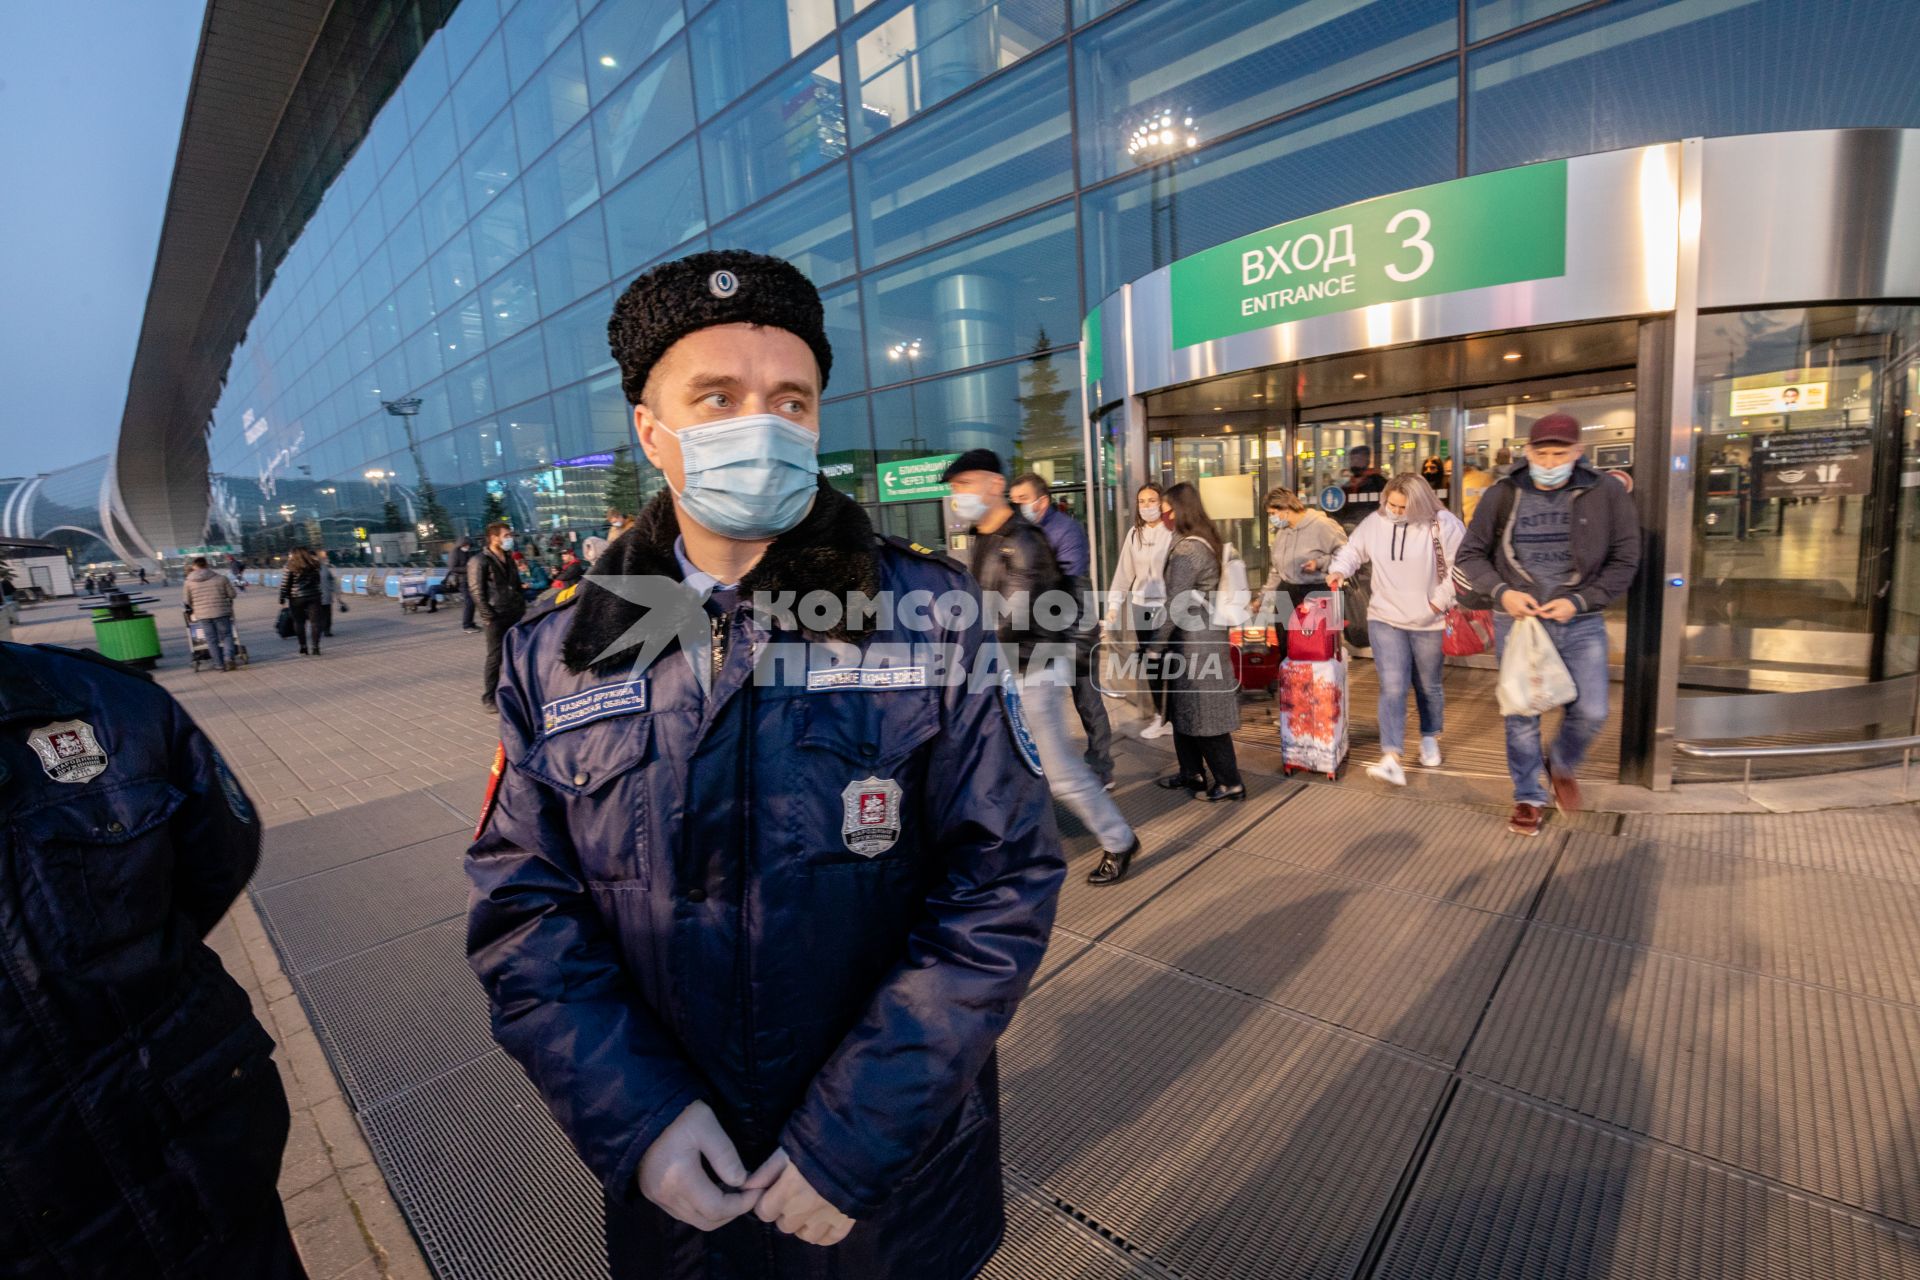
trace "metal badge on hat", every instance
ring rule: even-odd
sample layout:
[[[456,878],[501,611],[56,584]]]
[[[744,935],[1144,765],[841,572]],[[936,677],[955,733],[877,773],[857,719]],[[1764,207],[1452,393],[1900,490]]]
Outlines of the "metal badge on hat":
[[[75,784],[87,782],[105,772],[109,759],[99,743],[92,727],[84,721],[69,720],[51,723],[33,731],[29,737],[29,744],[38,756],[47,775],[56,782]]]

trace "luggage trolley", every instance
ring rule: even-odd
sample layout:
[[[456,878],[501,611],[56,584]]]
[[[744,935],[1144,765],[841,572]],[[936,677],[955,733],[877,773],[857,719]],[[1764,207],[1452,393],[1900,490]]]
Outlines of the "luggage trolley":
[[[188,621],[187,628],[193,672],[198,673],[203,662],[212,665],[215,661],[212,651],[209,629],[204,621]],[[236,636],[234,644],[236,665],[247,665],[250,660],[245,646]]]

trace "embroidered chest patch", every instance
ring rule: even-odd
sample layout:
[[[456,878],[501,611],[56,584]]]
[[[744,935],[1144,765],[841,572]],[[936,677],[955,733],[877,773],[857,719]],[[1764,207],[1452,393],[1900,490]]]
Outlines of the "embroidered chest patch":
[[[894,780],[871,777],[850,783],[843,791],[843,840],[850,851],[862,857],[872,857],[893,847],[901,832],[902,789]]]
[[[38,756],[47,775],[56,782],[75,784],[87,782],[105,772],[110,759],[100,745],[91,725],[79,720],[53,722],[33,731],[29,737],[29,744]]]
[[[549,736],[609,717],[644,712],[648,705],[648,679],[642,678],[627,682],[598,686],[548,702],[542,706],[542,733]]]

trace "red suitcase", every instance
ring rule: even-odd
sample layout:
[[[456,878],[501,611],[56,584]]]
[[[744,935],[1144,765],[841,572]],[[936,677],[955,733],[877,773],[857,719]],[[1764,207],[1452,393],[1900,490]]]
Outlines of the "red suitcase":
[[[1236,681],[1243,691],[1260,693],[1271,689],[1278,674],[1281,658],[1276,628],[1268,626],[1251,626],[1229,630],[1230,649]]]

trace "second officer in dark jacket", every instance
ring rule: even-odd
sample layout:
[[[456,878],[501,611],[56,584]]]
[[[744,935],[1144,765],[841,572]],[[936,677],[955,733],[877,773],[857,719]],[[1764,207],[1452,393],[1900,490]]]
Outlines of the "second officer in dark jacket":
[[[982,662],[982,630],[915,614],[909,601],[965,591],[965,578],[942,560],[876,537],[861,507],[818,479],[818,403],[831,363],[818,293],[789,263],[748,253],[716,251],[668,263],[637,279],[618,301],[610,329],[642,447],[670,485],[601,556],[573,600],[513,631],[499,693],[502,744],[493,791],[470,854],[469,958],[489,992],[495,1038],[521,1063],[605,1192],[610,1269],[616,1280],[964,1280],[986,1265],[1004,1228],[995,1047],[1045,950],[1063,867],[1049,802],[1012,704],[997,683],[968,679]],[[844,601],[849,591],[909,607],[812,620],[816,633],[754,599]]]
[[[290,1118],[269,1038],[203,938],[217,924],[256,868],[261,830],[249,801],[210,743],[177,704],[147,677],[90,654],[0,642],[0,917],[0,1261],[0,1274],[16,1280],[286,1280],[303,1276],[275,1187]]]

